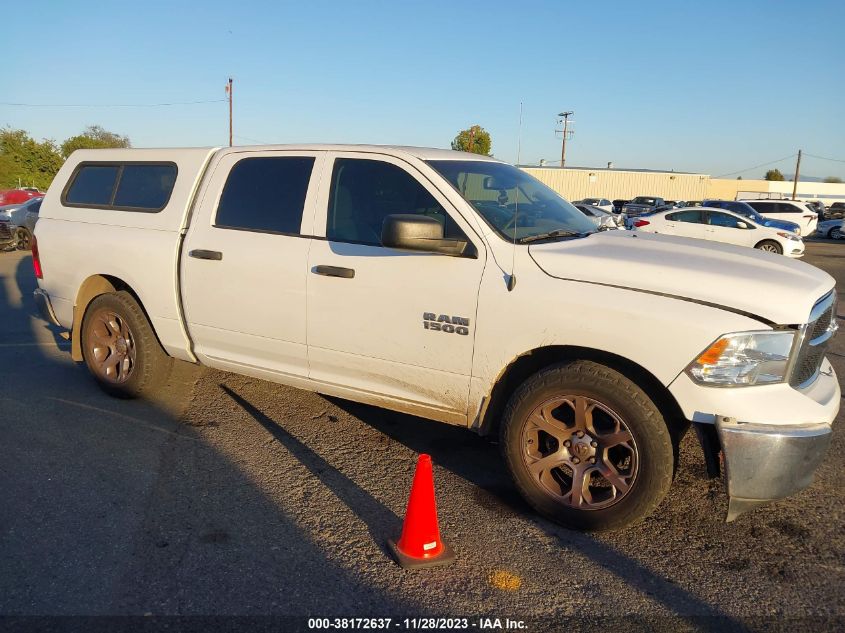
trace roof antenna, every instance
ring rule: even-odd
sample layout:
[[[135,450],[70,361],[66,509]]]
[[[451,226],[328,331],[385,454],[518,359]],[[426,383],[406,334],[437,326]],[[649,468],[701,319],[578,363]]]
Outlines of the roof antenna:
[[[516,284],[515,271],[516,235],[518,224],[518,210],[519,190],[517,186],[515,200],[515,209],[513,229],[512,261],[510,274],[507,281],[507,288],[509,292],[513,290]],[[521,139],[523,116],[523,103],[521,100],[520,105],[520,109],[518,135],[518,140],[517,159],[516,163],[518,167],[521,162]]]

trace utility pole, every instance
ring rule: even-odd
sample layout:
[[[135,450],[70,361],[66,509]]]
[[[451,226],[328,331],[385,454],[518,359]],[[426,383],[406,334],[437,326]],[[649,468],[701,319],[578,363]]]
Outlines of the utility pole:
[[[799,149],[797,157],[797,161],[795,171],[793,187],[792,200],[796,199],[798,181],[799,179],[800,164],[801,162],[802,151],[803,150]]]
[[[555,130],[558,132],[562,132],[562,145],[560,166],[561,168],[565,167],[566,145],[567,139],[571,137],[573,133],[569,129],[569,117],[573,115],[575,111],[567,111],[557,114],[562,118],[558,120],[558,123],[563,122],[563,130]]]
[[[475,127],[474,125],[470,127],[469,134],[468,152],[473,152],[474,148],[474,141]]]
[[[230,77],[227,84],[226,91],[228,96],[229,108],[229,146],[231,147],[233,144],[233,79]]]

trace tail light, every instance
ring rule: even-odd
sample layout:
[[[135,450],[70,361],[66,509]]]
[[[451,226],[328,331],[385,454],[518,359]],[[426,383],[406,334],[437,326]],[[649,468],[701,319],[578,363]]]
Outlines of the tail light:
[[[637,220],[634,224],[634,226],[638,228],[639,227],[645,226],[650,224],[650,222],[646,220]]]
[[[32,261],[35,275],[37,279],[43,279],[43,273],[39,255],[37,240],[33,234],[31,238],[31,243]]]

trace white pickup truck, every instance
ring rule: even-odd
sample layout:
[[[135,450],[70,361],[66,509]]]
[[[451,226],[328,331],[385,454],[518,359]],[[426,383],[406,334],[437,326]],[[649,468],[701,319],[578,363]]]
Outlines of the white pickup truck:
[[[680,437],[694,422],[712,474],[724,463],[730,519],[757,505],[792,494],[808,486],[827,449],[841,389],[824,351],[837,326],[834,279],[814,267],[779,256],[711,242],[619,231],[600,232],[567,201],[519,169],[491,158],[445,150],[396,147],[312,145],[189,149],[77,150],[63,166],[43,202],[33,244],[37,302],[48,319],[71,332],[73,358],[86,364],[105,391],[124,398],[144,395],[165,381],[175,358],[499,435],[504,458],[517,488],[540,513],[580,530],[626,527],[655,509],[671,485]]]

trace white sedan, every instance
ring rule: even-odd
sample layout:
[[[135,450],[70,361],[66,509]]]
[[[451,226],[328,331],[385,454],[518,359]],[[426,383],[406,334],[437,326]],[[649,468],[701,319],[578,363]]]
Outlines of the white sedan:
[[[673,209],[638,218],[633,223],[635,230],[715,241],[756,248],[760,250],[795,257],[803,256],[805,248],[802,238],[793,233],[761,225],[743,216],[717,208],[698,207],[694,208]]]

